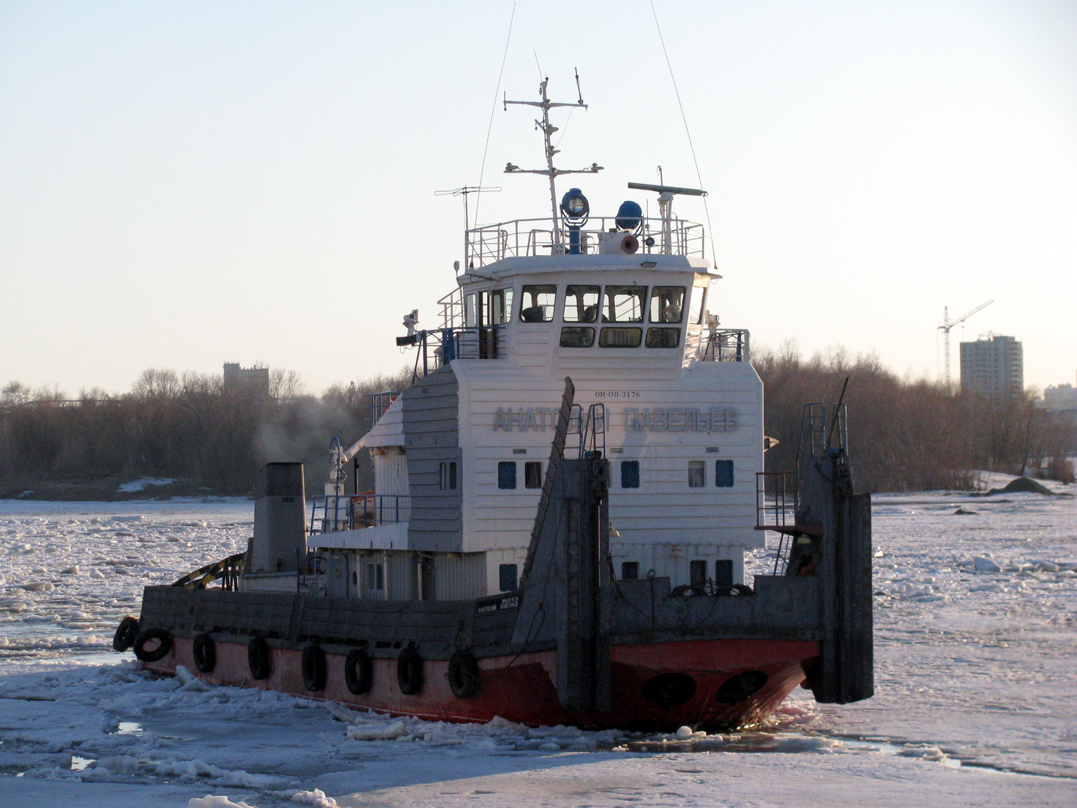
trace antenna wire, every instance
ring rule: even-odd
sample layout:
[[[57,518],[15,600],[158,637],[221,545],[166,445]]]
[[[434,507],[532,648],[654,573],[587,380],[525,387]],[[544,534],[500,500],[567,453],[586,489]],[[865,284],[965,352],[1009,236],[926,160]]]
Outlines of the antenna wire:
[[[503,57],[491,112],[482,161],[480,168],[480,175],[478,186],[482,186],[490,138],[492,130],[492,125],[497,106],[498,96],[500,89],[507,57],[516,7],[516,2],[513,3]],[[481,194],[476,194],[476,200],[475,221],[477,226],[479,219],[479,207],[481,199]]]
[[[697,175],[697,180],[700,188],[703,188],[703,182],[695,149],[688,123],[662,33],[654,5],[654,1],[650,0],[650,5],[660,41],[682,117],[682,121],[684,125]],[[704,196],[703,201],[707,225],[708,235],[710,239],[712,252],[712,259],[717,266],[717,259],[713,234],[706,197]]]

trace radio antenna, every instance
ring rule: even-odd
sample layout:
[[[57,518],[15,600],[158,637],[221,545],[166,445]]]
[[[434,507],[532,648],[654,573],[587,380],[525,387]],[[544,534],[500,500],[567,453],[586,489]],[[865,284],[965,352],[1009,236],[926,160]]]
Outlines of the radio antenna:
[[[465,244],[464,256],[466,265],[470,266],[469,261],[468,249],[469,241],[469,216],[467,196],[472,193],[493,192],[500,192],[502,187],[465,186],[455,189],[435,191],[435,196],[463,196],[465,219],[465,230],[464,232]]]
[[[547,167],[543,169],[522,169],[510,162],[506,164],[505,173],[528,173],[548,176],[550,186],[551,209],[555,250],[563,250],[564,246],[561,230],[556,189],[556,177],[562,174],[589,173],[596,173],[603,168],[596,163],[587,168],[575,170],[558,169],[554,166],[553,157],[559,150],[552,144],[551,136],[559,129],[550,123],[549,110],[556,107],[587,108],[581,97],[576,103],[554,102],[549,100],[547,92],[548,77],[544,77],[539,86],[541,101],[509,101],[506,96],[503,100],[505,110],[509,104],[538,107],[542,109],[542,119],[534,121],[536,128],[541,130],[544,136]]]

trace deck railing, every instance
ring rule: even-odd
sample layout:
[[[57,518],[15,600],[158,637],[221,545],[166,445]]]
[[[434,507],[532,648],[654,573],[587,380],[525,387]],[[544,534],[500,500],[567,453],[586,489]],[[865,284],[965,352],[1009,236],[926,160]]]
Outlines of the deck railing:
[[[417,332],[413,344],[418,348],[413,375],[414,380],[420,378],[447,364],[455,359],[495,359],[504,357],[502,346],[501,326],[481,326],[483,327],[451,328]]]
[[[725,329],[704,332],[700,346],[699,361],[728,362],[750,362],[750,335],[747,329]]]
[[[310,535],[329,533],[388,524],[396,524],[408,521],[410,517],[410,497],[406,495],[377,495],[368,493],[355,495],[327,495],[313,498],[309,531]]]
[[[466,235],[466,247],[465,266],[472,269],[479,268],[510,257],[531,257],[568,251],[566,243],[558,245],[549,219],[521,219],[470,229]],[[704,258],[705,239],[703,225],[679,219],[669,222],[668,244],[662,219],[643,219],[643,229],[639,236],[639,254],[667,254]],[[591,217],[588,228],[580,230],[580,252],[587,254],[599,254],[602,236],[615,228],[615,217]]]

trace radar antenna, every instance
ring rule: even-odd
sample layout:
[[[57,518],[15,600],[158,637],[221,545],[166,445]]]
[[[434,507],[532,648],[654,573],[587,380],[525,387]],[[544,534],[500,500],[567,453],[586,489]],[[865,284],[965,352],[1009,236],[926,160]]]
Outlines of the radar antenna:
[[[660,184],[653,184],[629,182],[628,189],[655,191],[659,194],[659,208],[662,225],[662,237],[661,254],[671,254],[672,232],[672,202],[675,195],[707,196],[707,192],[703,190]],[[662,169],[659,165],[658,170],[660,181],[662,180]]]
[[[595,173],[603,169],[595,162],[588,168],[573,170],[558,169],[554,166],[553,157],[560,151],[554,147],[551,137],[559,129],[550,123],[549,110],[555,107],[586,108],[579,86],[578,70],[576,70],[576,78],[579,100],[573,103],[557,102],[550,101],[547,94],[548,76],[543,78],[540,84],[541,101],[510,101],[503,97],[505,111],[509,104],[538,107],[542,109],[542,119],[535,121],[535,127],[543,132],[544,136],[547,167],[543,169],[522,169],[510,162],[506,164],[505,173],[528,173],[548,176],[550,185],[551,211],[553,225],[554,251],[562,253],[565,249],[559,215],[555,180],[557,176],[564,174]]]

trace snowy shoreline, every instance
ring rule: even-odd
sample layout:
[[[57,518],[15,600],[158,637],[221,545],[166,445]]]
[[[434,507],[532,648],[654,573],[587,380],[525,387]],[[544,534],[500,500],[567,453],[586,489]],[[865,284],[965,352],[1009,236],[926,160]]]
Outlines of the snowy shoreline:
[[[0,805],[178,805],[209,795],[262,808],[289,804],[486,806],[521,805],[862,805],[869,789],[873,805],[1071,805],[1077,797],[1077,707],[1072,700],[1077,681],[1077,500],[1029,494],[976,498],[950,492],[874,496],[876,696],[863,704],[822,707],[799,690],[768,726],[730,736],[641,736],[507,725],[443,725],[330,710],[323,703],[254,690],[212,687],[198,680],[156,679],[138,670],[130,656],[107,651],[118,618],[137,609],[145,582],[169,583],[186,571],[243,548],[251,531],[253,504],[249,500],[97,503],[0,501],[0,732]],[[771,554],[759,551],[753,559],[757,572],[767,567]]]

